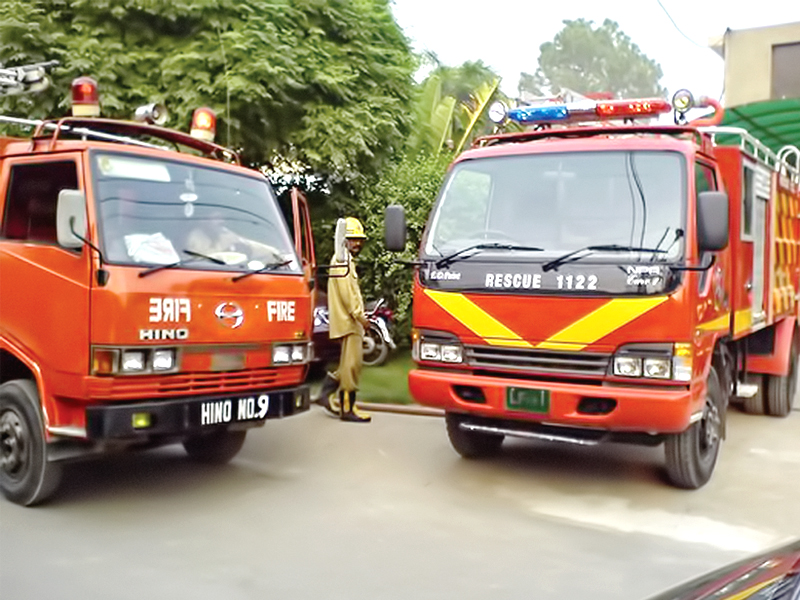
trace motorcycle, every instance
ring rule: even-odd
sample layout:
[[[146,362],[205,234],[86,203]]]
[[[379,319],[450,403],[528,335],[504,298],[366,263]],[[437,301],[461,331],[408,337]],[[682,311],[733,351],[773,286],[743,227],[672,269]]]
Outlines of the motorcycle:
[[[395,349],[396,345],[391,334],[391,328],[393,320],[393,312],[385,304],[384,298],[367,303],[365,312],[370,325],[365,332],[363,340],[363,364],[367,366],[380,366],[387,360],[390,351]],[[338,360],[339,347],[337,341],[328,339],[329,318],[326,300],[323,296],[314,311],[314,334],[315,356],[313,366],[317,371],[324,372],[324,364]]]
[[[388,357],[390,350],[394,350],[396,346],[390,331],[394,314],[385,304],[385,299],[381,299],[366,304],[366,315],[370,325],[364,334],[363,343],[363,364],[367,366],[376,366],[384,364]]]

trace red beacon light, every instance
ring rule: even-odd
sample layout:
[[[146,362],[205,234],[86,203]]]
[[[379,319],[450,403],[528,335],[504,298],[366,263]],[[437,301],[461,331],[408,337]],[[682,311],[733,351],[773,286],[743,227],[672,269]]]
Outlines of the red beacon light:
[[[606,118],[620,118],[620,119],[651,116],[669,112],[673,109],[671,105],[667,100],[659,98],[652,98],[650,99],[600,101],[596,104],[596,113],[599,117]]]
[[[96,80],[87,76],[82,76],[73,80],[71,88],[72,104],[72,115],[78,117],[96,117],[100,115],[98,87]]]
[[[194,137],[209,142],[213,142],[216,130],[216,116],[213,110],[207,107],[203,107],[195,110],[193,114],[190,134]]]

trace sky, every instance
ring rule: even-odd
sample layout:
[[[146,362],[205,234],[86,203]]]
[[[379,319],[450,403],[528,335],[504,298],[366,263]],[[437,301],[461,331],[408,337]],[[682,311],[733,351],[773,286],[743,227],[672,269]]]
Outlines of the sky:
[[[393,0],[393,13],[416,51],[433,51],[444,65],[455,66],[469,60],[481,60],[502,77],[501,90],[511,97],[516,97],[520,71],[534,73],[538,65],[539,45],[552,39],[563,27],[563,21],[583,18],[601,24],[607,18],[617,22],[621,29],[646,56],[660,64],[663,72],[661,83],[668,91],[669,96],[680,88],[687,88],[697,97],[704,95],[720,99],[723,92],[723,59],[708,47],[709,39],[724,34],[726,29],[739,30],[800,21],[800,0],[768,0],[761,2],[728,0],[505,0],[496,3],[458,0]]]

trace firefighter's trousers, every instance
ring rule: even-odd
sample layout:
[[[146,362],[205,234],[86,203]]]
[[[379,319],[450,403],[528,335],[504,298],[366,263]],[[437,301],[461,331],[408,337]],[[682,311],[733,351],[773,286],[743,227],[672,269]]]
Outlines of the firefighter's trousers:
[[[358,333],[353,333],[340,338],[341,346],[341,352],[339,366],[334,376],[339,382],[339,389],[343,391],[352,392],[357,391],[363,362],[362,336]]]

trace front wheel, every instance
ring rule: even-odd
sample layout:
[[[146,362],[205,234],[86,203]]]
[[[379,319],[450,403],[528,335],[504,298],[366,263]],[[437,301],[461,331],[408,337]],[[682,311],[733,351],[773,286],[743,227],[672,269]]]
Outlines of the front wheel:
[[[464,420],[462,416],[447,412],[445,419],[448,436],[452,446],[462,457],[472,459],[488,457],[498,453],[504,440],[504,435],[486,433],[462,429],[460,425]]]
[[[725,405],[717,371],[712,367],[708,376],[706,400],[701,418],[682,433],[670,435],[665,442],[667,476],[672,484],[682,489],[698,489],[708,482],[713,472],[720,448],[722,427],[722,410]]]
[[[44,429],[39,408],[39,397],[35,384],[28,380],[13,380],[0,385],[0,487],[5,497],[11,501],[24,506],[31,506],[41,502],[50,496],[58,486],[61,478],[61,468],[59,464],[48,461]]]
[[[183,445],[187,453],[193,459],[201,463],[222,465],[228,462],[241,450],[245,440],[246,431],[239,431],[221,430],[210,434],[191,436],[184,441]]]

